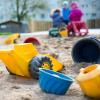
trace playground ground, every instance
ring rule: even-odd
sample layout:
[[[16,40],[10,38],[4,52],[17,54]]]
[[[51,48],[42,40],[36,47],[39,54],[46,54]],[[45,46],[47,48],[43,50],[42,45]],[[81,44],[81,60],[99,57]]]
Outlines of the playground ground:
[[[48,94],[45,93],[41,91],[41,89],[39,87],[38,81],[33,79],[29,79],[22,77],[9,75],[5,67],[1,60],[0,62],[0,66],[2,69],[4,74],[1,76],[0,77],[0,100],[95,100],[90,98],[89,98],[83,95],[83,94],[79,86],[76,81],[73,84],[67,93],[63,96]],[[54,49],[55,52],[59,55],[58,59],[65,65],[65,67],[62,72],[68,75],[70,75],[74,77],[74,78],[78,75],[79,71],[79,69],[85,64],[74,64],[71,57],[71,50],[73,45],[76,41],[80,39],[81,38],[51,38],[45,35],[39,36],[41,35],[37,36],[36,36],[44,42],[50,45],[50,47]],[[8,36],[1,36],[0,39],[2,42],[0,44],[0,48],[9,48],[12,46],[7,46],[3,44],[3,40]],[[48,50],[48,49],[42,46],[38,48],[41,54],[43,52]],[[21,37],[21,39],[22,41],[24,37],[26,37],[30,36],[30,34],[28,35],[23,34]],[[98,34],[98,38],[100,38],[99,33],[100,35],[100,31],[96,31]]]

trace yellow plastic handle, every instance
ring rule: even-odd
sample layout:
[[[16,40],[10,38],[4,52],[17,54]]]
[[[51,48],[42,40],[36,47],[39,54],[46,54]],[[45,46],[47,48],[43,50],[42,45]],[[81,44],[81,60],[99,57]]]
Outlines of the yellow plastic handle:
[[[80,71],[80,73],[84,73],[84,68],[81,68]]]
[[[90,66],[89,66],[85,68],[81,68],[80,71],[81,73],[85,74],[90,72],[96,69],[97,67],[97,65],[95,64]]]
[[[67,30],[66,29],[65,27],[62,28],[61,29],[60,27],[59,32],[63,30]]]

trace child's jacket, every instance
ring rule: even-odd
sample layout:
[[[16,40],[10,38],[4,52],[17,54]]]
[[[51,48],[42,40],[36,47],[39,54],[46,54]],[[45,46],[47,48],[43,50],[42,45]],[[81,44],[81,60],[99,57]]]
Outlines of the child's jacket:
[[[64,20],[68,20],[69,21],[70,9],[68,8],[63,8],[62,10],[63,18]]]
[[[82,11],[81,10],[77,8],[77,9],[72,10],[69,17],[70,21],[81,21],[81,19],[83,15]]]
[[[63,22],[63,18],[61,17],[59,13],[55,12],[57,13],[55,13],[52,15],[53,23],[53,27],[57,28],[60,27],[60,26]]]

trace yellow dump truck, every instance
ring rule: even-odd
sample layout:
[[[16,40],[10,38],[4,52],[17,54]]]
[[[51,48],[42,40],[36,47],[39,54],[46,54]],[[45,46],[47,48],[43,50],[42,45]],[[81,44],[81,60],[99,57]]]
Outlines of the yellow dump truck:
[[[44,54],[44,55],[39,54],[39,53],[34,45],[30,43],[26,43],[24,44],[14,44],[14,45],[13,49],[7,50],[0,50],[0,58],[4,63],[8,71],[12,74],[23,76],[29,77],[38,78],[39,74],[39,68],[42,67],[48,69],[50,69],[56,71],[60,71],[63,67],[63,65],[57,60],[56,59],[49,55]]]

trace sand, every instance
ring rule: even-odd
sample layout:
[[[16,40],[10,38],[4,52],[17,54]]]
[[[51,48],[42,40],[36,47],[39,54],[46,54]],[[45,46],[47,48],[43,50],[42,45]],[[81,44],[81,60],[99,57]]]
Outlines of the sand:
[[[0,64],[0,68],[1,67],[3,71],[3,75],[1,76],[0,77],[0,100],[94,100],[85,96],[84,95],[81,90],[79,86],[76,81],[74,82],[66,94],[62,96],[58,95],[48,94],[42,91],[41,90],[38,83],[38,80],[32,79],[30,79],[23,77],[18,76],[10,75],[9,74],[5,68],[5,66],[1,60]],[[83,65],[85,66],[87,65],[78,64],[74,64],[74,63],[71,57],[71,50],[73,45],[76,41],[80,39],[81,38],[52,38],[45,36],[39,36],[38,38],[42,40],[44,42],[48,44],[58,55],[58,59],[63,63],[65,67],[62,72],[63,73],[67,75],[70,75],[74,77],[75,79],[79,72],[79,70]],[[7,37],[5,36],[1,36],[0,38],[2,42],[0,44],[0,48],[11,48],[11,46],[6,46],[3,44],[3,40]],[[42,53],[45,51],[49,51],[48,50],[45,46],[44,46],[37,47],[37,48],[41,54]],[[22,41],[24,37],[21,37],[21,39]]]

